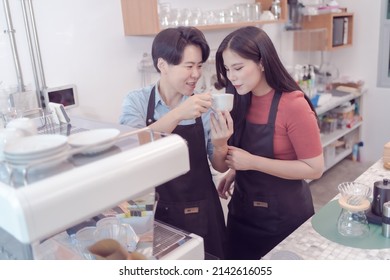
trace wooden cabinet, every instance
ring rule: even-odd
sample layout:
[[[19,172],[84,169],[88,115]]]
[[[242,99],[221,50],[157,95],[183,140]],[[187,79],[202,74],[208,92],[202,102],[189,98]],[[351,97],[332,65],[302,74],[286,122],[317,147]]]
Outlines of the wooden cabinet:
[[[321,140],[324,152],[325,166],[325,171],[332,167],[343,159],[352,154],[353,150],[355,144],[361,141],[361,130],[362,120],[360,116],[361,115],[361,106],[362,92],[354,92],[356,93],[351,93],[341,96],[331,98],[330,101],[316,109],[318,115],[320,120],[334,109],[347,102],[352,101],[356,110],[359,115],[355,115],[353,121],[348,126],[335,128],[328,132],[324,132],[324,127],[321,128]]]
[[[351,46],[353,41],[353,13],[341,12],[343,13],[332,13],[310,16],[304,16],[302,20],[302,30],[296,31],[294,33],[294,50],[299,51],[333,50],[344,47]]]
[[[129,36],[140,35],[155,35],[161,30],[158,12],[158,0],[121,0],[122,12],[125,35]],[[207,25],[199,25],[196,27],[203,31],[208,30],[217,30],[231,28],[236,28],[244,26],[253,25],[251,26],[273,23],[282,23],[287,21],[288,13],[287,0],[280,0],[281,12],[281,16],[279,20],[256,21]],[[269,10],[272,4],[272,0],[256,0],[256,2],[261,2],[262,11]]]

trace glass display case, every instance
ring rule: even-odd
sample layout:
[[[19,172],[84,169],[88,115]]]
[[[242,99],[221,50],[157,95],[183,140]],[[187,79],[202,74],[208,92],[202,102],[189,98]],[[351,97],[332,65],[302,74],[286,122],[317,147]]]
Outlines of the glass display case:
[[[102,218],[115,216],[123,223],[131,225],[140,241],[136,249],[149,258],[153,258],[153,230],[161,225],[154,223],[154,206],[155,202],[154,187],[183,174],[189,170],[188,150],[186,141],[177,135],[168,135],[154,132],[147,128],[137,130],[129,127],[98,122],[73,117],[71,123],[56,125],[48,123],[39,130],[39,134],[30,137],[40,138],[40,142],[33,145],[28,145],[23,149],[13,150],[9,148],[2,150],[7,157],[1,162],[0,203],[0,211],[7,214],[0,219],[0,259],[66,259],[83,258],[75,246],[73,235],[81,228],[95,226],[97,221]],[[97,141],[99,132],[115,129],[119,132],[108,137],[103,141]],[[89,136],[87,141],[79,146],[69,140],[72,135],[80,135],[76,138],[82,142],[85,135]],[[67,140],[62,148],[49,136],[63,136]],[[203,251],[203,240],[193,235],[193,239]]]

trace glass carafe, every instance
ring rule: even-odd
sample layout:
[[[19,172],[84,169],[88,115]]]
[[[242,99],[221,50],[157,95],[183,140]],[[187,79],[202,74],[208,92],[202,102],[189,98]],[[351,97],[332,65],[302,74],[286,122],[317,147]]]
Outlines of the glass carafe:
[[[338,231],[341,235],[349,237],[363,237],[368,236],[370,230],[365,211],[353,211],[346,209],[342,208],[340,215],[338,219]]]
[[[367,185],[356,182],[346,182],[339,184],[338,189],[341,195],[338,202],[342,209],[339,216],[337,224],[339,233],[344,236],[351,237],[365,237],[369,235],[370,230],[368,222],[366,215],[366,210],[370,209],[370,202],[368,198],[372,190]]]

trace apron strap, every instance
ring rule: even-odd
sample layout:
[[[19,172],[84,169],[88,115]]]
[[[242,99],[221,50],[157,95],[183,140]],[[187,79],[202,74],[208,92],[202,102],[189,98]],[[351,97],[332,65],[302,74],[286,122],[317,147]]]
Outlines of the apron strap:
[[[155,122],[156,121],[154,118],[155,100],[155,87],[154,85],[151,91],[148,103],[146,119],[146,126],[148,126]]]
[[[275,125],[276,118],[278,105],[281,97],[282,96],[282,92],[279,90],[277,91],[276,91],[271,104],[270,111],[268,119],[268,124],[271,125]]]

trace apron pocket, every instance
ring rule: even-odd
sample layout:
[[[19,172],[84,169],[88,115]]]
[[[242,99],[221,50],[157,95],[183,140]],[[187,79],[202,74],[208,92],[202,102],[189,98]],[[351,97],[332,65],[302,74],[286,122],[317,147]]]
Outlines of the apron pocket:
[[[263,196],[259,195],[248,198],[246,197],[239,197],[239,195],[233,195],[228,207],[230,215],[251,227],[255,228],[264,232],[264,233],[275,234],[279,233],[282,218],[280,214],[280,204],[277,196]]]
[[[206,200],[197,201],[193,202],[183,202],[173,203],[159,200],[157,206],[155,218],[178,228],[198,235],[203,237],[207,235],[208,229],[208,208]]]

